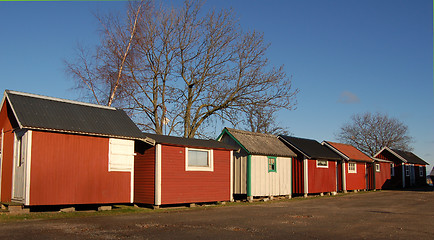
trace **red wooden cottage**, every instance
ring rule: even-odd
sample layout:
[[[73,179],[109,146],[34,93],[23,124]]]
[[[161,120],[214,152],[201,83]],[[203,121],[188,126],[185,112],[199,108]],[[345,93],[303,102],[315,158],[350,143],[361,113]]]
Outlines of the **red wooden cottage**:
[[[368,170],[372,166],[373,161],[370,157],[359,150],[353,146],[348,144],[337,143],[328,141],[323,141],[322,144],[328,147],[342,157],[344,161],[339,161],[337,166],[338,186],[338,190],[343,192],[350,191],[364,190],[368,188]]]
[[[325,146],[322,145],[315,140],[279,135],[279,138],[293,151],[297,154],[297,158],[293,158],[292,170],[293,181],[292,179],[293,194],[301,194],[305,196],[312,193],[331,193],[335,194],[337,191],[338,180],[337,182],[337,163],[343,160],[340,156]]]
[[[155,140],[156,144],[154,147],[144,143],[136,145],[136,153],[134,167],[135,171],[134,200],[135,203],[157,206],[171,204],[196,203],[208,202],[227,201],[232,200],[231,172],[232,160],[232,148],[226,144],[213,140],[205,140],[158,135],[145,133],[146,136]]]
[[[394,166],[393,162],[392,162],[388,160],[376,158],[371,158],[374,160],[373,164],[367,166],[368,176],[368,189],[372,190],[377,189],[387,189],[391,188],[391,179],[393,171],[393,166]]]
[[[153,141],[143,136],[141,132],[124,111],[114,108],[6,90],[1,104],[0,119],[1,138],[0,193],[1,203],[16,202],[27,206],[44,205],[59,205],[129,203],[133,202],[133,176],[134,142],[138,141],[145,145],[152,145]]]
[[[422,186],[426,185],[426,165],[430,165],[429,164],[411,152],[387,148],[389,147],[385,147],[377,153],[374,158],[390,161],[391,180],[387,187],[397,188],[401,188],[418,186]]]

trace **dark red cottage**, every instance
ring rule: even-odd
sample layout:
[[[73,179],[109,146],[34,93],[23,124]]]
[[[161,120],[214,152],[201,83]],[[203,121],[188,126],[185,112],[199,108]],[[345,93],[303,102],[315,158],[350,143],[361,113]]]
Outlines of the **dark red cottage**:
[[[390,180],[385,182],[384,187],[387,188],[402,188],[419,186],[423,186],[427,184],[426,179],[426,165],[429,164],[411,152],[387,148],[389,147],[385,147],[377,153],[374,157],[374,159],[384,160],[389,161],[388,165],[383,167],[390,169],[390,173],[391,177]]]

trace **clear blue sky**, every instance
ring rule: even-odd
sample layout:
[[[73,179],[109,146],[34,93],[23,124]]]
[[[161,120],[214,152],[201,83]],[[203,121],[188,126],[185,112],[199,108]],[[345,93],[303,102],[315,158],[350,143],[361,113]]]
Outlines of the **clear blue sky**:
[[[282,112],[277,120],[296,136],[324,140],[335,140],[335,135],[343,123],[347,122],[352,114],[366,112],[383,112],[398,118],[409,126],[410,135],[414,137],[414,152],[431,164],[429,170],[434,164],[434,105],[433,82],[433,9],[432,0],[371,0],[357,1],[353,0],[303,1],[228,1],[210,0],[205,3],[206,8],[232,8],[237,14],[243,29],[264,32],[266,41],[271,43],[268,56],[272,64],[279,65],[284,64],[286,72],[293,77],[293,85],[299,89],[297,110]],[[75,100],[79,95],[71,89],[75,84],[65,75],[63,60],[73,57],[76,44],[94,45],[98,40],[98,24],[92,13],[98,12],[123,11],[126,2],[0,2],[0,92],[9,89]]]

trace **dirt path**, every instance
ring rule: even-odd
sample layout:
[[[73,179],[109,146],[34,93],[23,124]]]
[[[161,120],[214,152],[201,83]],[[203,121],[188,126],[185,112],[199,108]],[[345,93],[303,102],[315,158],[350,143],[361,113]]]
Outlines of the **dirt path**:
[[[128,215],[47,220],[35,220],[0,224],[0,239],[133,239],[245,239],[249,238],[272,239],[422,239],[431,239],[434,235],[434,191],[382,191],[380,192],[358,193],[335,197],[321,197],[304,200],[295,200],[257,204],[238,205],[210,208],[201,208],[191,211],[177,211]]]

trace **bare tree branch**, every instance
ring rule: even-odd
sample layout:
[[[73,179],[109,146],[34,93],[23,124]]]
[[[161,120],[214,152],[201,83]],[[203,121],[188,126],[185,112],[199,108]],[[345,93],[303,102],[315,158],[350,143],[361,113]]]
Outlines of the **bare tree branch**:
[[[367,113],[352,115],[350,123],[347,123],[342,126],[337,136],[338,140],[352,145],[364,152],[372,156],[374,155],[384,147],[388,147],[402,150],[411,151],[412,149],[410,145],[413,139],[408,134],[408,127],[397,119],[388,117],[386,114],[377,113],[373,114],[368,112]]]

